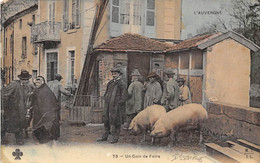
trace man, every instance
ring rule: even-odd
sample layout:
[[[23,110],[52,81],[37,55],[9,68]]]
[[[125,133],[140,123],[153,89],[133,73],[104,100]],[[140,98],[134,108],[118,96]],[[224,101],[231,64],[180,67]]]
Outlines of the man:
[[[164,105],[167,111],[173,110],[174,109],[178,107],[179,93],[179,88],[178,84],[175,80],[174,77],[175,73],[173,71],[169,70],[164,73],[167,75],[167,76],[169,80],[168,81],[166,84],[166,97],[164,103]]]
[[[34,137],[41,143],[46,143],[52,140],[56,140],[60,135],[59,113],[60,108],[59,104],[58,104],[55,96],[48,86],[45,84],[45,80],[42,76],[38,76],[34,81],[34,83],[36,87],[35,91],[30,95],[30,104],[33,114],[33,125],[32,125]]]
[[[161,85],[155,80],[156,76],[157,76],[155,72],[151,72],[147,77],[149,80],[149,82],[145,84],[144,90],[146,91],[145,93],[144,104],[144,108],[145,108],[151,105],[156,104],[160,104],[161,96],[162,96],[162,92]]]
[[[50,80],[47,84],[48,86],[54,94],[60,106],[61,106],[61,93],[68,96],[72,96],[72,94],[68,91],[65,90],[60,82],[63,78],[60,74],[56,74],[55,76],[55,80],[51,81]]]
[[[129,97],[126,103],[126,106],[127,122],[123,129],[128,129],[129,125],[131,121],[143,108],[143,90],[142,92],[144,85],[143,87],[143,83],[140,82],[139,79],[141,75],[138,69],[134,69],[134,70],[131,74],[132,79],[132,83],[129,85],[128,92]]]
[[[111,129],[112,139],[109,143],[114,143],[118,142],[120,131],[121,126],[123,122],[124,106],[125,102],[127,98],[127,91],[125,82],[121,79],[121,74],[122,72],[120,68],[116,67],[112,69],[111,70],[111,71],[113,79],[108,82],[106,91],[104,95],[105,106],[104,111],[104,122],[105,132],[102,136],[102,138],[97,140],[98,141],[107,141],[108,136]]]
[[[161,103],[165,108],[167,108],[166,104],[167,98],[167,88],[166,90],[167,86],[167,83],[169,80],[168,76],[166,74],[164,70],[163,77],[163,88],[162,92],[163,90],[162,94]]]
[[[163,89],[163,84],[164,84],[162,79],[163,77],[163,72],[161,68],[160,70],[160,66],[157,62],[156,64],[155,62],[153,72],[155,72],[157,76],[155,78],[156,81],[160,83],[161,87],[162,91]]]
[[[3,139],[5,135],[6,132],[13,133],[15,134],[16,142],[16,144],[20,145],[24,144],[23,128],[24,129],[28,128],[28,124],[26,120],[26,116],[27,106],[26,104],[29,93],[33,91],[34,87],[32,83],[28,81],[32,77],[27,70],[22,70],[20,75],[17,77],[21,80],[17,80],[13,81],[6,86],[2,91],[2,102],[3,115],[1,131],[1,138]]]
[[[178,78],[177,81],[179,85],[180,89],[179,96],[179,101],[178,106],[182,106],[186,104],[188,104],[192,102],[191,98],[191,94],[189,89],[188,86],[185,85],[184,82],[185,84],[185,79],[183,78]]]

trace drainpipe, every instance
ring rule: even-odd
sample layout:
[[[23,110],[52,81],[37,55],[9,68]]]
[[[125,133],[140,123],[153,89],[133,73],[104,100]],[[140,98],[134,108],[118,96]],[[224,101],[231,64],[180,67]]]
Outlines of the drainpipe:
[[[12,33],[13,37],[12,40],[13,38],[12,43],[12,47],[13,45],[12,50],[12,82],[14,79],[14,38],[15,40],[14,33],[14,21],[12,24],[13,32]]]

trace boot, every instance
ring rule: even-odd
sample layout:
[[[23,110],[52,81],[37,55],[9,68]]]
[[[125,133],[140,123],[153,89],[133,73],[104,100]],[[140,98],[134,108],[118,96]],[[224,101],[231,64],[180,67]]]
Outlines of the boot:
[[[105,132],[102,136],[101,138],[97,139],[98,142],[107,141],[108,135],[109,135],[108,132]]]

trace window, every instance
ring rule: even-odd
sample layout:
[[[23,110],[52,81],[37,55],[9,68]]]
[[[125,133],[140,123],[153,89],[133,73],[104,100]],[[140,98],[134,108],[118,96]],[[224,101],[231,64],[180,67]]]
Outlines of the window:
[[[154,26],[155,24],[154,20],[155,14],[155,0],[147,0],[147,4],[146,17],[146,25],[149,26]]]
[[[28,38],[24,37],[22,39],[22,56],[21,56],[23,59],[27,57],[27,39]]]
[[[51,3],[49,5],[49,21],[53,23],[55,22],[55,2]]]
[[[142,12],[141,8],[141,4],[140,0],[134,0],[134,4],[132,5],[134,5],[133,18],[133,24],[136,25],[141,25],[141,10]]]
[[[5,44],[5,55],[7,55],[7,39],[6,37]]]
[[[80,3],[79,5],[80,1],[78,0],[73,0],[72,3],[72,18],[71,27],[69,28],[73,29],[77,26],[79,26],[80,20]]]
[[[189,61],[190,55],[188,54],[181,54],[180,57],[180,69],[189,69]]]
[[[32,79],[35,79],[37,76],[37,70],[32,70]]]
[[[196,53],[192,54],[192,56],[191,69],[202,69],[203,67],[203,57],[202,53],[197,53],[195,54]]]
[[[12,46],[14,46],[14,42],[12,41],[14,41],[13,34],[11,34],[10,37],[10,53],[13,54],[14,47]]]
[[[54,78],[54,77],[57,73],[57,62],[58,64],[57,56],[57,52],[53,52],[51,53],[47,53],[47,82],[55,79]]]
[[[32,15],[32,25],[35,25],[35,15]]]
[[[69,0],[64,0],[63,7],[63,29],[65,32],[68,28],[69,22],[68,16],[69,12]]]
[[[80,0],[76,0],[76,14],[75,12],[76,16],[75,14],[76,18],[76,26],[79,26],[80,24]]]
[[[121,0],[120,3],[120,23],[123,24],[129,24],[130,20],[130,4],[129,0]]]
[[[119,23],[119,0],[113,0],[112,3],[112,22]]]
[[[20,19],[19,22],[19,28],[22,29],[22,19]]]
[[[36,44],[33,45],[34,51],[34,55],[37,55],[38,53],[38,46],[37,48]]]
[[[74,74],[75,60],[75,51],[69,51],[70,55],[70,81],[73,82],[74,80]]]

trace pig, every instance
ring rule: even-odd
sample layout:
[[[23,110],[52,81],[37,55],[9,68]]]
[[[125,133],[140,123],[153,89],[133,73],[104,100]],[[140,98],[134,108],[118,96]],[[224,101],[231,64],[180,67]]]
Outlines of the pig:
[[[169,144],[169,146],[172,146],[174,140],[177,141],[177,133],[183,131],[188,131],[194,129],[198,129],[200,133],[200,140],[199,142],[201,145],[202,141],[202,130],[204,127],[206,119],[207,121],[208,115],[206,110],[202,105],[198,104],[192,103],[191,104],[187,104],[183,106],[178,107],[175,109],[170,111],[166,114],[162,116],[157,120],[152,129],[150,136],[156,138],[160,138],[165,137],[171,135],[172,140]]]
[[[136,135],[140,135],[142,133],[144,134],[144,138],[140,141],[145,141],[145,136],[148,131],[152,131],[151,130],[156,121],[162,116],[166,114],[166,111],[164,107],[160,105],[152,105],[150,106],[149,106],[140,112],[134,117],[129,126],[128,131],[130,131],[130,134]],[[153,140],[152,141],[153,143]]]

